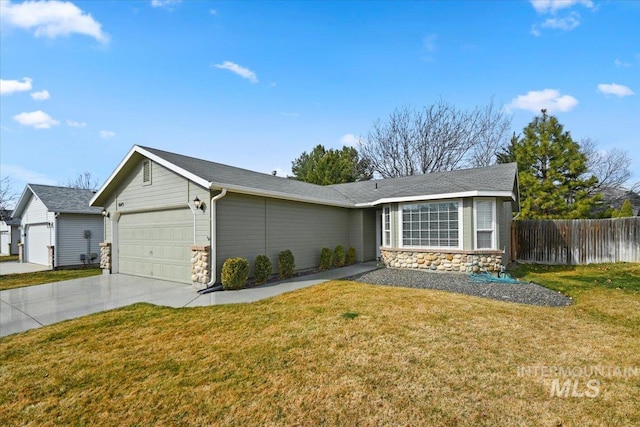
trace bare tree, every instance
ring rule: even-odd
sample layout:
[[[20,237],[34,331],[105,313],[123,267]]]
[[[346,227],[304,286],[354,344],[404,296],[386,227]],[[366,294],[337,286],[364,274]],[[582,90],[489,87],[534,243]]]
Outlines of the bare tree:
[[[607,188],[621,188],[630,179],[631,175],[630,167],[631,161],[627,151],[616,148],[606,151],[597,150],[597,142],[589,138],[585,138],[581,140],[581,150],[587,158],[587,174],[592,175],[598,178],[598,183],[594,190],[597,192]]]
[[[91,172],[87,171],[81,173],[74,179],[68,179],[65,187],[81,189],[97,190],[99,183],[97,179],[93,177]]]
[[[495,154],[503,144],[510,126],[510,120],[500,108],[496,107],[493,98],[488,105],[470,110],[461,110],[441,100],[436,104],[418,110],[406,107],[393,111],[385,123],[377,119],[360,148],[360,156],[369,162],[375,171],[383,177],[395,177],[450,170],[470,166],[483,166],[495,163]]]
[[[3,216],[5,212],[12,210],[13,206],[13,202],[15,201],[16,195],[13,191],[12,188],[11,180],[9,176],[4,177],[0,178],[0,211]]]

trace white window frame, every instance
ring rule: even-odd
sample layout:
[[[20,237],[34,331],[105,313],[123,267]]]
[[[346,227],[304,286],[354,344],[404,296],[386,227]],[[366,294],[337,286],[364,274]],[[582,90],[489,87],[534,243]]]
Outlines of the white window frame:
[[[497,217],[496,200],[493,198],[475,198],[473,206],[474,216],[474,250],[497,250]],[[485,228],[481,229],[478,226],[478,202],[490,202],[492,209],[492,228],[490,229]],[[491,248],[478,248],[478,232],[482,232],[492,231]]]
[[[391,247],[391,232],[392,234],[391,225],[391,206],[384,206],[382,212],[382,247]],[[388,224],[386,223],[388,219]]]
[[[451,199],[449,200],[443,200],[407,203],[399,204],[398,213],[398,244],[400,248],[419,249],[424,249],[444,251],[451,250],[461,250],[463,242],[463,203],[462,199]],[[403,211],[406,206],[432,204],[440,204],[442,203],[457,203],[458,207],[458,245],[456,246],[410,246],[404,245],[403,232],[404,223],[403,218]]]

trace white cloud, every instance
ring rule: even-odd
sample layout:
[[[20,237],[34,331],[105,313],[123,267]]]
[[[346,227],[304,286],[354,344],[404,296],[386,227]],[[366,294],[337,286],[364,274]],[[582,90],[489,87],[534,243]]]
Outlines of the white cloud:
[[[210,9],[209,12],[210,14],[215,16],[218,13],[216,9]]]
[[[183,1],[181,0],[152,0],[151,3],[152,7],[159,8],[166,8],[170,9]]]
[[[12,118],[22,125],[26,126],[30,126],[39,129],[48,129],[59,124],[59,122],[46,113],[42,111],[38,110],[33,112],[24,112],[16,115]]]
[[[24,76],[22,83],[18,80],[8,80],[0,79],[0,95],[9,95],[15,92],[28,91],[32,89],[32,84],[31,86],[32,79]]]
[[[56,181],[51,179],[40,173],[27,169],[22,166],[10,164],[1,164],[0,168],[5,176],[10,176],[14,182],[35,183],[46,185],[56,185]]]
[[[612,83],[610,84],[598,84],[598,91],[604,94],[609,95],[614,95],[619,97],[630,96],[635,94],[629,87],[622,85]]]
[[[594,5],[592,0],[530,0],[531,3],[535,10],[540,13],[554,13],[559,10],[563,9],[570,8],[577,4],[580,4],[588,8],[593,8]]]
[[[50,95],[48,91],[47,90],[43,90],[43,91],[36,92],[32,92],[31,95],[32,99],[37,100],[46,100],[50,98]]]
[[[434,53],[437,49],[436,43],[438,38],[438,34],[430,34],[426,36],[422,40],[424,48],[428,51],[426,52]]]
[[[561,95],[559,91],[554,89],[545,89],[540,91],[530,91],[525,95],[520,95],[513,99],[507,106],[507,110],[520,109],[538,113],[545,108],[550,114],[557,111],[562,112],[569,111],[578,104],[578,100],[570,95]]]
[[[74,33],[90,36],[103,43],[108,42],[108,35],[102,31],[100,23],[94,20],[91,15],[85,13],[71,2],[54,0],[46,1],[28,1],[18,4],[7,1],[0,2],[0,12],[2,23],[8,27],[14,27],[26,30],[34,30],[35,37],[43,37],[55,38],[59,36],[67,36]]]
[[[343,135],[340,140],[341,143],[346,146],[353,147],[359,146],[361,142],[360,138],[357,137],[353,134],[349,133],[344,135]]]
[[[66,122],[67,126],[77,128],[85,127],[87,123],[83,122],[78,122],[71,120],[66,120]]]
[[[295,112],[280,112],[280,116],[281,115],[285,117],[299,117],[299,113]]]
[[[215,68],[224,69],[228,70],[238,75],[243,78],[248,80],[252,83],[258,83],[257,77],[255,73],[249,69],[239,65],[230,61],[225,61],[221,64],[215,64],[214,66]]]
[[[572,12],[567,17],[561,18],[555,17],[549,18],[542,23],[541,26],[547,28],[558,29],[566,31],[572,30],[580,25],[580,17],[578,13]]]
[[[534,24],[529,32],[533,35],[537,37],[541,35],[541,33],[538,29],[537,25]]]
[[[105,139],[109,139],[115,137],[115,132],[106,130],[101,130],[99,133],[101,138]]]
[[[621,68],[627,68],[631,67],[631,64],[623,61],[617,58],[614,61],[615,66]]]

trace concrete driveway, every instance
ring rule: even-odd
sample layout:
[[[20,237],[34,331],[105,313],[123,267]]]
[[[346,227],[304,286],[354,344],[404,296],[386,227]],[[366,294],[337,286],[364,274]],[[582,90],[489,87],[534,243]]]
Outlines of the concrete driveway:
[[[346,277],[376,269],[376,262],[359,264],[287,280],[264,286],[236,291],[224,291],[201,295],[194,291],[190,285],[178,283],[119,274],[95,276],[35,286],[0,291],[0,337],[78,317],[141,302],[177,308],[251,302],[332,280]]]
[[[18,274],[41,271],[50,270],[51,268],[47,266],[37,264],[27,263],[21,263],[17,261],[6,261],[4,262],[0,262],[0,275],[14,274]]]

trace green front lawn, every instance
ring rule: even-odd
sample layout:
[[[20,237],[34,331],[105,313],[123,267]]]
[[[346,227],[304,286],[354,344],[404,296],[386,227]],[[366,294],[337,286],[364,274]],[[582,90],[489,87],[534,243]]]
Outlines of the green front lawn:
[[[0,339],[0,425],[243,425],[432,425],[436,426],[479,425],[640,425],[640,294],[633,284],[640,281],[640,265],[622,264],[605,267],[555,268],[519,267],[519,276],[573,295],[576,304],[561,308],[527,306],[438,291],[385,287],[346,281],[333,281],[250,304],[177,309],[138,304],[6,337]],[[623,367],[627,375],[599,374],[594,378],[551,375],[535,368]],[[554,381],[566,382],[572,381],[566,397],[552,394]]]
[[[4,290],[55,282],[80,278],[93,276],[102,274],[101,268],[90,268],[75,269],[63,270],[51,270],[28,273],[4,275],[0,276],[0,290]]]

